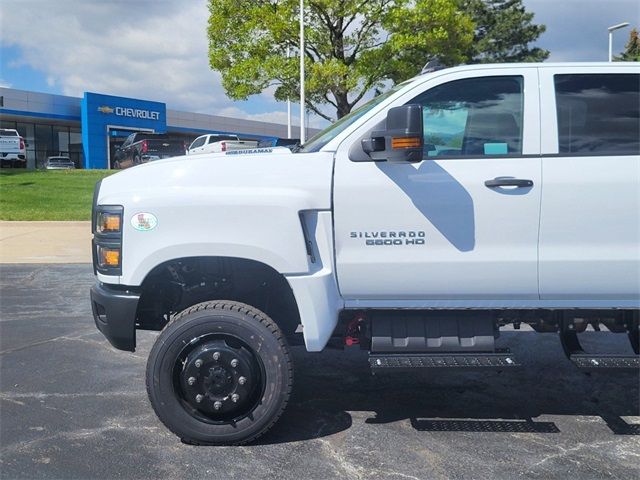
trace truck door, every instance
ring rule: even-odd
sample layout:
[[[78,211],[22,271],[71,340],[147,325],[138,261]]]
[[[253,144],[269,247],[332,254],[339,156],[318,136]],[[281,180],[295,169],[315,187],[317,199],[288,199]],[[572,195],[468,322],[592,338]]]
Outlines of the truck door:
[[[195,139],[189,147],[188,152],[190,154],[196,154],[203,153],[204,151],[204,146],[207,141],[209,137],[210,136],[204,135],[206,136],[201,136]]]
[[[542,134],[543,172],[544,186],[541,207],[540,248],[540,290],[542,300],[619,300],[637,308],[640,292],[640,71],[637,66],[540,68],[543,124],[547,126]]]
[[[341,293],[347,299],[362,301],[382,301],[376,305],[402,305],[402,301],[436,300],[443,306],[447,301],[484,300],[497,306],[496,300],[538,299],[537,250],[541,184],[541,161],[539,157],[539,112],[537,71],[534,67],[478,70],[441,75],[404,96],[391,106],[418,103],[423,107],[425,152],[422,162],[411,164],[375,162],[352,153],[363,137],[360,130],[339,146],[336,159],[334,191],[336,266]]]

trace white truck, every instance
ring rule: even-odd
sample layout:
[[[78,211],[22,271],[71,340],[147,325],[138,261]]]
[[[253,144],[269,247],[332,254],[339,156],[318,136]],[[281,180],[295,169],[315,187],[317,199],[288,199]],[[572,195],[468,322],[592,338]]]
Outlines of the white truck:
[[[187,155],[211,153],[217,153],[240,150],[253,149],[258,146],[258,141],[242,140],[236,135],[220,134],[207,134],[196,138],[188,148]]]
[[[147,363],[147,392],[160,421],[186,442],[197,444],[241,444],[257,438],[274,424],[287,404],[293,381],[289,345],[304,343],[309,353],[338,345],[367,349],[372,372],[396,372],[421,369],[518,368],[518,353],[498,349],[496,342],[502,326],[529,324],[535,331],[557,333],[568,358],[579,368],[601,370],[638,369],[638,331],[640,296],[640,66],[628,63],[467,65],[420,75],[384,93],[315,136],[294,153],[283,147],[157,161],[110,176],[96,186],[93,210],[93,254],[97,281],[90,292],[95,323],[116,349],[135,350],[137,329],[160,331]],[[632,349],[623,353],[596,354],[583,351],[578,337],[586,328],[628,334]]]
[[[24,140],[15,129],[4,129],[0,129],[0,166],[10,165],[16,168],[26,168],[27,161],[26,154],[26,144]]]

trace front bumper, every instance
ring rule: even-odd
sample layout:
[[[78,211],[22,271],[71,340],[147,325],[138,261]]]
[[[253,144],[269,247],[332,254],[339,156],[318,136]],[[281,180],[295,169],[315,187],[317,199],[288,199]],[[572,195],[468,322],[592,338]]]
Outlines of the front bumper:
[[[136,344],[135,324],[137,308],[140,297],[138,293],[111,288],[101,283],[96,283],[91,289],[90,295],[93,314],[96,326],[114,347],[121,350],[134,351]]]

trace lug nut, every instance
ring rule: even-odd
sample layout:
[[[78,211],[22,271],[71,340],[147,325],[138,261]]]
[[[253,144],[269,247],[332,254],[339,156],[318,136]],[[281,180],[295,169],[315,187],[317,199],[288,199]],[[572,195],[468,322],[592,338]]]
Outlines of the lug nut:
[[[244,385],[246,382],[246,378],[243,376],[242,376],[238,378],[238,382],[240,385]]]
[[[197,395],[196,395],[195,399],[197,403],[201,403],[204,397],[203,395],[199,394]]]
[[[213,359],[217,361],[220,357],[220,352],[214,352],[213,355]]]
[[[239,363],[237,359],[233,359],[232,361],[231,359],[230,365],[235,368],[236,367],[237,367]]]
[[[203,363],[201,359],[197,359],[195,362],[195,366],[198,368],[200,368],[201,367]]]
[[[236,403],[239,399],[239,395],[237,394],[232,394],[231,398],[232,402]]]
[[[190,385],[194,385],[195,381],[196,383],[196,378],[194,377],[189,377],[188,380],[188,384]]]
[[[222,402],[218,401],[217,400],[214,404],[214,409],[217,410],[221,409],[222,407]]]

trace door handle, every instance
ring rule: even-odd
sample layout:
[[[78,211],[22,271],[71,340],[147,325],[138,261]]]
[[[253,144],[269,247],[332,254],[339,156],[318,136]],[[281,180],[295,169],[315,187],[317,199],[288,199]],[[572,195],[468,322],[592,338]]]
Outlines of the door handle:
[[[500,177],[490,180],[486,180],[484,183],[486,187],[491,188],[501,187],[506,186],[512,186],[521,188],[530,187],[534,185],[533,181],[528,179],[519,179],[507,177]]]

